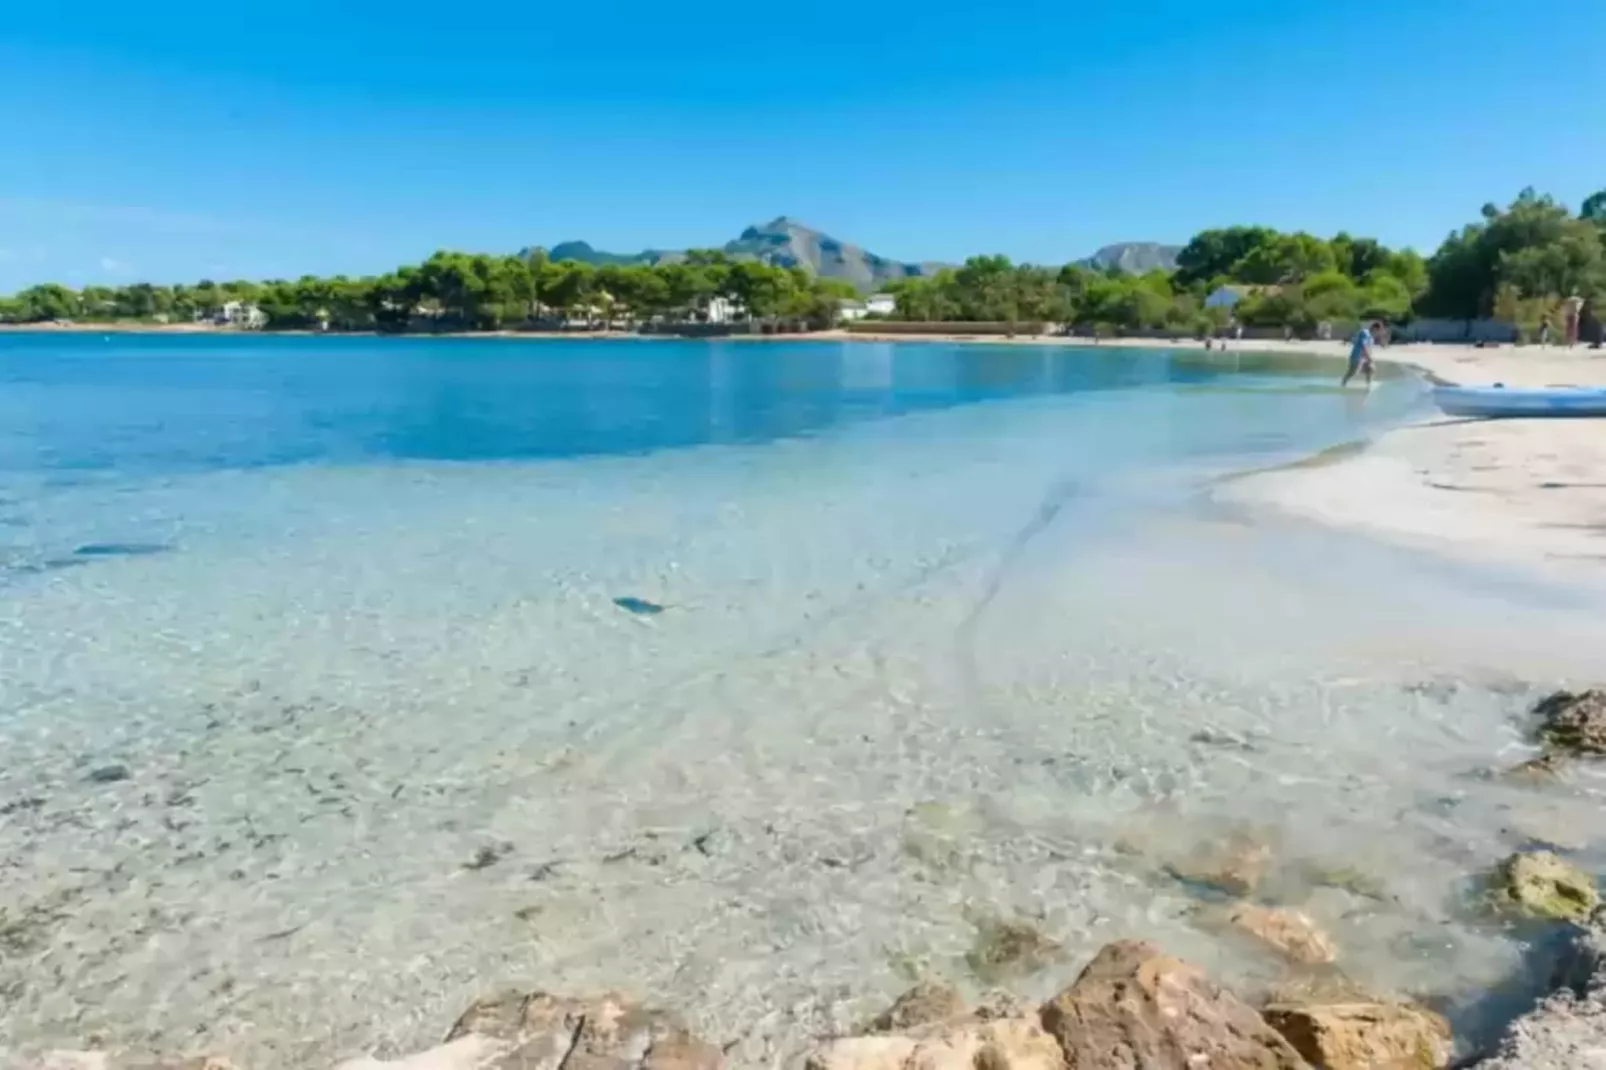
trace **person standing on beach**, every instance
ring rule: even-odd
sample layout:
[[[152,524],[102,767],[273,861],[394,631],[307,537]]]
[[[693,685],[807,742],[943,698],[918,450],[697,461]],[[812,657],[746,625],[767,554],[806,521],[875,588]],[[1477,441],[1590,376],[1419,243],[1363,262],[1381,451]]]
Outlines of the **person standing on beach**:
[[[1564,312],[1564,344],[1569,347],[1577,345],[1580,337],[1580,325],[1583,299],[1575,293],[1563,302]]]
[[[1347,369],[1341,381],[1341,388],[1346,387],[1358,371],[1363,374],[1366,385],[1370,389],[1373,376],[1373,358],[1374,332],[1381,331],[1381,322],[1374,321],[1368,326],[1362,326],[1353,338]]]

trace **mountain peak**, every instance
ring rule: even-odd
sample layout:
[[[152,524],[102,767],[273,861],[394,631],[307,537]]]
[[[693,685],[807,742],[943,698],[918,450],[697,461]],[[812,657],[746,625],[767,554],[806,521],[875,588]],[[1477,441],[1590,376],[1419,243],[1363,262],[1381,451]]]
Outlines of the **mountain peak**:
[[[734,259],[756,260],[780,267],[799,267],[815,275],[848,281],[863,291],[871,291],[900,279],[929,276],[950,265],[929,262],[911,263],[889,259],[833,237],[788,216],[782,214],[767,222],[748,226],[737,237],[718,248]],[[1157,269],[1173,270],[1180,247],[1148,242],[1128,242],[1105,246],[1079,264],[1102,271],[1113,267],[1134,275]],[[572,260],[598,265],[657,264],[684,260],[684,251],[648,250],[632,254],[617,254],[597,250],[586,241],[566,241],[551,247],[547,254],[553,261]]]

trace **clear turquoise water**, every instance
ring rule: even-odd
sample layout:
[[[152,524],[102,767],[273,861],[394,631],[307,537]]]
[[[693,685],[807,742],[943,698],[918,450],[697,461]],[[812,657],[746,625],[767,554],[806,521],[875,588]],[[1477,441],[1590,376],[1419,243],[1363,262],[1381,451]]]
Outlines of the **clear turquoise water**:
[[[73,549],[153,549],[175,539],[187,517],[156,521],[140,508],[140,491],[171,479],[293,466],[380,467],[437,462],[512,463],[643,454],[700,445],[748,446],[830,436],[858,425],[950,409],[1027,401],[1035,414],[1062,423],[1057,477],[1100,480],[1116,471],[1178,463],[1227,467],[1247,457],[1299,456],[1399,418],[1417,394],[1403,381],[1360,403],[1331,392],[1331,371],[1299,361],[1209,359],[1157,351],[909,344],[634,342],[511,342],[502,340],[11,334],[0,336],[0,470],[5,546],[13,570],[72,560]],[[115,505],[96,532],[50,512],[104,499],[116,487]],[[977,424],[983,445],[1007,425],[1007,407]]]
[[[1567,593],[1211,503],[1214,479],[1371,435],[1414,412],[1420,394],[1408,377],[1344,396],[1322,362],[1028,347],[0,335],[0,894],[33,921],[34,938],[0,960],[0,988],[13,1000],[0,1044],[151,1043],[225,1051],[250,1064],[318,1066],[364,1050],[395,1053],[432,1041],[468,999],[503,984],[571,990],[618,987],[679,1006],[744,1065],[780,1065],[811,1036],[849,1026],[918,972],[960,979],[979,914],[1026,916],[1066,947],[1061,964],[1009,982],[1024,996],[1046,994],[1108,938],[1145,935],[1249,988],[1286,970],[1273,955],[1220,934],[1195,894],[1163,874],[1175,854],[1248,827],[1277,846],[1267,899],[1306,910],[1340,941],[1346,971],[1379,989],[1437,995],[1470,1019],[1472,994],[1513,967],[1525,937],[1482,921],[1466,904],[1473,877],[1542,826],[1591,837],[1602,823],[1592,787],[1525,793],[1476,775],[1524,756],[1522,710],[1539,688],[1588,673],[1606,632],[1598,607]],[[1380,900],[1317,885],[1310,871],[1342,864],[1368,872],[1388,889]],[[621,610],[620,597],[666,607],[652,616]],[[129,768],[126,781],[88,778],[112,762]]]

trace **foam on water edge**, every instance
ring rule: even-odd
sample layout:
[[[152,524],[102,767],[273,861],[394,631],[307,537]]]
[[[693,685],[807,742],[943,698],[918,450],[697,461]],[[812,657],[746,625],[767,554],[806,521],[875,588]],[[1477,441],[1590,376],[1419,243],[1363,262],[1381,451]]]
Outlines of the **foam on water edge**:
[[[427,1044],[469,999],[503,983],[568,991],[617,986],[681,1008],[741,1065],[772,1065],[813,1035],[849,1026],[920,972],[963,978],[978,916],[1027,917],[1065,947],[1063,966],[1012,984],[1040,996],[1110,938],[1146,936],[1246,987],[1279,977],[1280,963],[1199,923],[1199,899],[1160,872],[1165,853],[1249,825],[1277,844],[1276,893],[1308,910],[1339,939],[1346,971],[1381,989],[1465,997],[1511,970],[1520,944],[1463,908],[1472,878],[1547,820],[1599,839],[1598,804],[1500,785],[1471,774],[1522,757],[1520,714],[1536,689],[1589,671],[1606,629],[1595,611],[1424,567],[1421,559],[1316,531],[1253,526],[1188,508],[1198,470],[1108,465],[1087,447],[1114,427],[1162,445],[1170,424],[1134,431],[1116,398],[1103,409],[1030,402],[909,416],[814,440],[532,464],[300,467],[190,475],[140,487],[137,530],[104,530],[121,505],[105,490],[57,499],[55,515],[79,542],[172,544],[173,553],[115,556],[8,584],[0,618],[0,807],[0,902],[34,920],[0,962],[11,1043],[107,1042],[227,1050],[249,1065],[321,1065],[363,1049],[392,1053]],[[1310,885],[1307,868],[1356,868],[1382,881],[1383,898]],[[90,769],[126,763],[127,781],[88,783]],[[667,606],[649,617],[620,610],[619,596]]]

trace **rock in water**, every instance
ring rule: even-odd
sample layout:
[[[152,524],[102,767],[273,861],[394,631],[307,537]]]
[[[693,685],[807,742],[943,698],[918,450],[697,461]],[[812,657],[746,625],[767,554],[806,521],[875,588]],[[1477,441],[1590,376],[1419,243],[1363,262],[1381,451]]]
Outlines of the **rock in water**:
[[[1295,962],[1311,965],[1331,964],[1337,958],[1337,950],[1331,939],[1319,929],[1311,919],[1300,912],[1284,908],[1272,908],[1243,903],[1233,908],[1228,918],[1232,925],[1258,938]]]
[[[1576,694],[1565,691],[1558,691],[1540,701],[1533,711],[1543,720],[1539,732],[1544,742],[1557,750],[1573,754],[1606,755],[1606,690],[1592,689]]]
[[[126,765],[116,763],[95,768],[87,775],[87,780],[93,783],[113,783],[129,779],[132,774]]]
[[[634,615],[641,616],[653,616],[663,613],[667,606],[631,596],[622,596],[612,599],[613,603],[618,607]]]
[[[1526,760],[1500,774],[1500,778],[1512,783],[1530,786],[1544,785],[1555,781],[1563,775],[1567,762],[1566,755],[1551,751],[1534,758]]]
[[[921,1029],[910,1035],[853,1037],[827,1042],[808,1055],[804,1064],[806,1070],[1066,1070],[1066,1059],[1058,1044],[1034,1020],[1013,1018],[982,1022],[974,1020]]]
[[[1271,849],[1267,844],[1247,836],[1235,836],[1223,843],[1201,847],[1185,858],[1167,865],[1166,872],[1183,882],[1207,886],[1234,896],[1247,896],[1254,892],[1264,877],[1272,859]]]
[[[869,1032],[879,1033],[904,1032],[918,1027],[959,1018],[965,1014],[966,1008],[960,993],[951,985],[931,982],[922,982],[901,995],[888,1009],[871,1021]]]
[[[584,999],[511,991],[476,1002],[459,1018],[440,1047],[398,1061],[357,1060],[343,1064],[337,1070],[528,1070],[563,1067],[567,1070],[721,1070],[725,1061],[720,1050],[692,1036],[675,1015],[634,1004],[615,993]]]
[[[971,949],[966,955],[967,964],[978,979],[990,985],[1008,977],[1029,975],[1044,969],[1061,950],[1061,945],[1045,935],[1028,921],[981,917],[975,920],[976,933]]]
[[[1253,1010],[1192,965],[1164,955],[1158,948],[1144,942],[1122,941],[1105,946],[1071,987],[1041,1007],[1042,1027],[1058,1041],[1071,1068],[1163,1068],[1225,1070],[1309,1070],[1295,1049]]]
[[[1499,897],[1519,910],[1532,916],[1558,920],[1583,922],[1599,904],[1600,898],[1594,881],[1588,874],[1549,851],[1515,853],[1502,863],[1497,874],[1496,890]]]
[[[1273,1004],[1265,1009],[1264,1017],[1308,1062],[1325,1070],[1439,1070],[1447,1065],[1452,1054],[1451,1031],[1448,1022],[1436,1013],[1405,1004],[1368,1001],[1328,1005]]]

